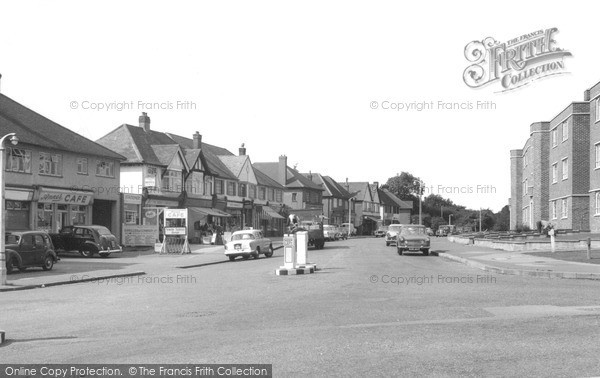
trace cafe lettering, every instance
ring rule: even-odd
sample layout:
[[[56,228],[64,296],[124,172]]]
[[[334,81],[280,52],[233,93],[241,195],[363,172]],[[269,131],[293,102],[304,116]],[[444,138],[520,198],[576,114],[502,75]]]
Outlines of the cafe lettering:
[[[78,205],[87,205],[90,203],[92,195],[87,193],[65,192],[41,192],[39,197],[38,202],[45,203],[69,204]]]

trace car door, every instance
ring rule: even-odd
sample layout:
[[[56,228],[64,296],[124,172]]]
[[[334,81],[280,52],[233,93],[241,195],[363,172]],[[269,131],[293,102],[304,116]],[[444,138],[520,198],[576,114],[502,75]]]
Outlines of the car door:
[[[263,232],[257,231],[255,235],[258,241],[259,239],[259,243],[261,250],[261,251],[265,252],[267,251],[269,247],[268,242],[264,237],[262,233]]]
[[[21,237],[18,252],[22,260],[22,264],[25,266],[29,266],[34,265],[34,234],[26,234]]]
[[[32,264],[38,266],[36,265],[41,265],[44,259],[46,248],[44,239],[41,234],[33,234]]]

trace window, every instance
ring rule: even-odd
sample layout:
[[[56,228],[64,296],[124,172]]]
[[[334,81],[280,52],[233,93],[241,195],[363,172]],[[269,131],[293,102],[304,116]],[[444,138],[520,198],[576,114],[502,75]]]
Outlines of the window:
[[[255,185],[249,184],[249,197],[252,198],[256,198],[256,187]]]
[[[227,184],[227,195],[230,196],[235,196],[236,194],[236,183],[231,181],[228,181]]]
[[[276,196],[275,201],[278,202],[283,202],[282,196],[283,198],[283,194],[282,190],[276,190]]]
[[[557,168],[557,163],[556,163],[552,165],[552,183],[557,183],[557,177],[558,173]]]
[[[189,176],[187,180],[188,184],[188,188],[190,189],[190,193],[195,194],[204,194],[203,190],[205,189],[204,186],[203,177],[202,173],[196,172],[192,172],[190,176]]]
[[[565,157],[562,161],[562,180],[564,180],[568,179],[568,159],[566,158]]]
[[[88,173],[88,159],[86,158],[77,158],[77,172],[78,174],[87,175]]]
[[[26,173],[31,173],[31,151],[23,149],[11,148],[7,148],[7,154],[6,165],[5,169],[8,171]]]
[[[43,230],[48,231],[52,229],[53,217],[53,205],[45,203],[38,203],[37,220],[37,230]]]
[[[96,170],[96,174],[97,176],[108,177],[114,177],[114,163],[112,162],[105,161],[99,160],[98,162],[97,160]]]
[[[297,202],[297,193],[292,193],[292,202]]]
[[[600,142],[595,144],[595,168],[600,168]]]
[[[204,182],[204,195],[212,195],[213,193],[212,187],[213,181],[212,183],[212,178],[204,176],[205,181]]]
[[[247,195],[247,185],[244,183],[240,183],[239,185],[239,189],[238,193],[240,197],[246,197]]]
[[[86,224],[86,206],[77,205],[73,205],[71,206],[71,210],[72,224],[75,225],[81,225]]]
[[[557,201],[552,201],[551,204],[551,213],[552,219],[557,219]]]
[[[264,187],[259,187],[259,200],[265,200],[266,198],[266,188]]]
[[[523,208],[522,215],[522,222],[523,224],[527,223],[527,218],[528,212],[526,207],[524,210]]]
[[[522,195],[525,196],[526,196],[528,191],[528,181],[527,179],[523,182]]]
[[[600,99],[599,97],[596,101],[596,121],[600,121]]]
[[[40,152],[39,157],[39,174],[47,175],[60,176],[62,173],[61,155],[57,154],[53,154]]]
[[[125,219],[125,223],[127,224],[131,224],[135,225],[139,224],[139,205],[135,204],[124,204]]]
[[[567,140],[568,140],[569,133],[568,130],[568,124],[566,121],[562,123],[562,142],[564,142]]]
[[[164,191],[177,192],[181,192],[182,188],[182,171],[167,170],[163,175],[162,180],[162,188]]]
[[[568,203],[567,199],[562,199],[561,203],[562,211],[562,218],[568,218]]]
[[[595,215],[600,215],[600,192],[596,192],[595,195]]]
[[[274,201],[274,189],[272,188],[268,188],[268,200],[270,201]]]
[[[215,179],[215,194],[220,194],[220,195],[224,194],[224,184],[223,180],[217,179]]]
[[[552,139],[552,146],[555,147],[556,147],[558,143],[557,140],[557,128],[556,128],[551,131]]]

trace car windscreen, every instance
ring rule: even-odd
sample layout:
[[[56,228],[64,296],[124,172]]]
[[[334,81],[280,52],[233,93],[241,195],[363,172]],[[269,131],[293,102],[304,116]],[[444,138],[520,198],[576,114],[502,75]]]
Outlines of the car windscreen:
[[[97,232],[101,235],[111,235],[111,231],[105,227],[99,227],[95,229],[97,230]]]
[[[402,227],[398,225],[399,226],[390,226],[388,227],[388,231],[397,232],[399,232],[400,231]]]
[[[250,233],[242,233],[238,234],[235,234],[233,235],[231,240],[233,241],[242,240],[253,240],[254,238],[254,236]]]
[[[425,228],[421,227],[413,227],[407,226],[409,227],[402,227],[401,234],[404,235],[425,235],[426,233]]]

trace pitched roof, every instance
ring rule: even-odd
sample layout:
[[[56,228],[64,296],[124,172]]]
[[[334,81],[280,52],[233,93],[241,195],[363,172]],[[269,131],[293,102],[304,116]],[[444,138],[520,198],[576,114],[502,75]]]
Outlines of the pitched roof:
[[[296,170],[287,166],[287,178],[285,188],[306,188],[316,190],[323,190],[322,186],[313,182],[303,175]],[[254,163],[253,166],[260,170],[274,180],[277,181],[279,169],[279,162],[260,162],[258,163]]]
[[[50,120],[4,95],[0,93],[0,134],[16,133],[21,143],[60,150],[121,160],[125,160],[125,157],[62,126]]]
[[[274,180],[255,166],[255,164],[253,164],[254,171],[257,181],[258,185],[273,187],[280,189],[284,189],[284,187],[275,180]]]
[[[232,155],[227,155],[225,156],[217,156],[223,163],[235,176],[235,177],[239,177],[241,171],[249,156],[244,155],[240,156]]]
[[[397,206],[401,208],[412,209],[413,205],[412,206],[412,201],[404,201],[400,199],[395,195],[387,189],[379,189],[379,197],[381,202],[386,205],[393,206]]]
[[[348,191],[359,201],[372,201],[370,190],[369,182],[348,182]]]
[[[97,140],[97,142],[110,149],[126,157],[127,159],[126,163],[144,163],[162,166],[165,165],[159,158],[152,147],[154,145],[173,145],[173,140],[169,138],[166,134],[152,130],[146,131],[141,127],[124,124]]]
[[[207,143],[201,142],[200,146],[203,152],[207,152],[211,153],[216,156],[231,155],[236,155],[224,148],[212,145]],[[163,133],[172,139],[173,141],[181,146],[185,149],[193,149],[193,139],[185,137],[171,133]]]
[[[322,186],[325,197],[331,197],[335,198],[348,199],[352,196],[340,185],[336,182],[329,176],[324,176],[318,173],[303,173],[302,175],[309,179],[313,178],[312,179],[313,182]]]
[[[152,145],[151,147],[155,154],[155,155],[162,164],[163,165],[168,166],[172,161],[174,157],[180,150],[179,145]]]

